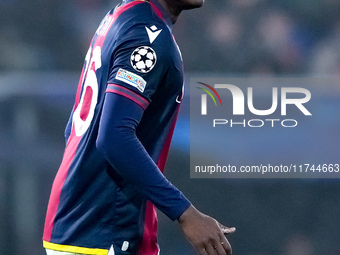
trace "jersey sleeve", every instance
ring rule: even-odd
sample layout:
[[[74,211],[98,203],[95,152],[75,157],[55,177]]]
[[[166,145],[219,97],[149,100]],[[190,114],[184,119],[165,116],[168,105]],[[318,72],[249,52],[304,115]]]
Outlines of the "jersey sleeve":
[[[169,55],[168,45],[171,40],[169,32],[165,26],[157,25],[147,26],[149,25],[139,24],[124,30],[122,38],[116,44],[109,76],[107,92],[117,93],[123,95],[136,102],[141,102],[141,106],[149,103],[158,86],[162,85],[162,80],[165,76],[170,64],[171,58]],[[135,93],[139,96],[134,97]],[[126,92],[130,91],[134,93]]]
[[[108,93],[106,96],[102,113],[96,145],[98,149],[114,169],[127,181],[131,184],[160,210],[173,220],[177,219],[191,204],[186,197],[166,179],[139,140],[136,135],[136,129],[143,114],[144,110],[130,100],[114,93]]]

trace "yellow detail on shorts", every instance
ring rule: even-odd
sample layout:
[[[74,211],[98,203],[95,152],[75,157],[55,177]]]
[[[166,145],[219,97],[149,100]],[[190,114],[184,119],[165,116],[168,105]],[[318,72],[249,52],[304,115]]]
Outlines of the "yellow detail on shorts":
[[[77,253],[83,254],[100,255],[106,255],[108,254],[108,250],[104,249],[90,248],[81,247],[68,245],[64,245],[56,244],[45,241],[43,241],[43,247],[47,249],[59,251]]]

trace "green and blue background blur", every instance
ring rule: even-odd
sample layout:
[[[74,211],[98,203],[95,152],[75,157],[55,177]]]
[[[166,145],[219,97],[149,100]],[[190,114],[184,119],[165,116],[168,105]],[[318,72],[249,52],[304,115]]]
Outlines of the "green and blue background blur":
[[[176,39],[181,49],[185,64],[187,87],[167,164],[166,175],[202,211],[213,216],[224,224],[237,227],[237,232],[230,238],[235,255],[340,255],[340,179],[190,179],[189,142],[189,78],[195,76],[226,76],[249,77],[253,76],[290,77],[340,77],[340,0],[208,0],[203,8],[183,13],[174,28]],[[71,110],[82,65],[91,38],[103,16],[119,2],[100,0],[0,0],[0,255],[44,255],[41,240],[46,209],[51,185],[62,157],[64,142],[63,132]],[[310,134],[319,137],[324,146],[329,141],[339,140],[340,126],[340,88],[329,91],[320,85],[318,116],[323,116]],[[186,255],[195,253],[182,234],[176,222],[172,222],[160,213],[159,218],[159,239],[162,255]],[[239,146],[256,148],[256,141],[246,131],[241,135],[230,136],[231,144],[240,141]],[[300,142],[308,140],[302,128],[300,132],[294,132],[297,147],[316,153],[319,144],[304,145]],[[279,155],[271,154],[273,158],[280,156],[280,163],[291,162],[292,153],[287,145],[287,157],[283,156],[285,146]],[[254,153],[246,157],[249,162],[262,156],[255,148]],[[263,140],[275,139],[268,134]],[[333,145],[336,154],[339,147]],[[321,157],[325,152],[320,148]]]

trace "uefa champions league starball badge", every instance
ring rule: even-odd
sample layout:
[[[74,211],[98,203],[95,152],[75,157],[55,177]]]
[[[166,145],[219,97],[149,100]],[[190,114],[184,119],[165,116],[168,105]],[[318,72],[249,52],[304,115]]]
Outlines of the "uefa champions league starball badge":
[[[155,51],[150,47],[148,46],[141,46],[137,48],[132,52],[130,61],[133,68],[137,71],[142,73],[146,73],[152,70],[156,63],[157,59]]]

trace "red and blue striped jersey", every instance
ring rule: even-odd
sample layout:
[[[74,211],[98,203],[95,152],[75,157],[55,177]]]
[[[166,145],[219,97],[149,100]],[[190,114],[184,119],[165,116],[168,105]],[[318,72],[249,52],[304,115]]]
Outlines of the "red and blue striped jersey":
[[[157,218],[154,204],[171,219],[175,220],[189,207],[190,203],[179,190],[169,183],[162,174],[174,129],[183,92],[183,66],[180,52],[172,34],[172,25],[170,19],[156,0],[146,1],[125,1],[107,14],[96,31],[85,59],[84,65],[78,86],[75,102],[66,131],[67,142],[62,161],[53,184],[46,216],[43,240],[45,248],[62,251],[86,254],[107,254],[110,249],[116,254],[156,255],[160,251],[157,242]],[[111,130],[107,123],[113,123],[117,128],[112,127],[113,135],[119,132],[120,123],[115,123],[115,118],[129,121],[134,111],[143,113],[133,134],[137,137],[138,145],[134,139],[130,144],[106,144],[119,158],[117,163],[98,149],[98,141],[101,129]],[[120,104],[113,110],[115,116],[104,115],[111,100]],[[101,144],[110,143],[110,140],[101,139]],[[114,148],[132,148],[127,151]],[[135,152],[133,148],[134,143],[139,149]]]

